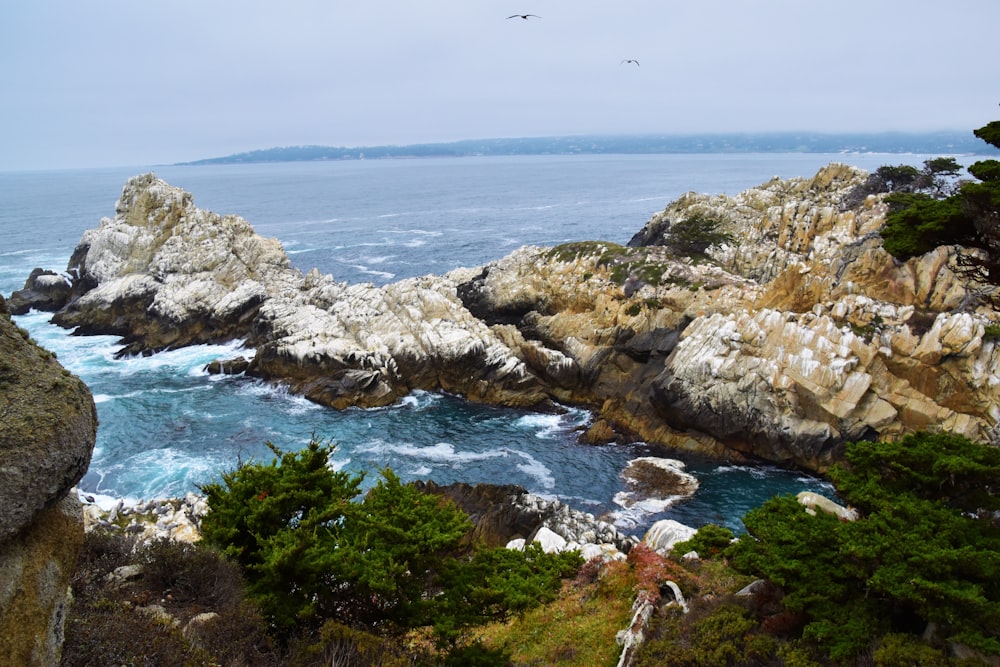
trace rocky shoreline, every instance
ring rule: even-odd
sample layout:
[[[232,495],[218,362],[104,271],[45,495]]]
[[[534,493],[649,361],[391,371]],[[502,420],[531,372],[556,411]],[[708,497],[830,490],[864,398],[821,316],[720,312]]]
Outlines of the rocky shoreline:
[[[844,441],[896,437],[920,429],[940,429],[995,443],[1000,412],[1000,350],[988,327],[999,320],[991,308],[977,307],[976,290],[952,270],[962,248],[945,246],[901,264],[882,249],[878,232],[886,217],[881,195],[856,196],[867,174],[846,165],[830,164],[811,178],[773,180],[732,197],[687,194],[653,217],[626,246],[594,241],[549,248],[524,247],[487,265],[385,285],[337,283],[332,276],[294,270],[278,241],[258,236],[244,219],[196,209],[191,195],[147,173],[127,181],[112,217],[84,234],[63,275],[38,269],[10,300],[13,313],[36,307],[53,311],[53,322],[79,332],[121,335],[121,354],[144,354],[191,344],[243,340],[255,353],[238,364],[221,359],[217,369],[266,379],[331,408],[387,406],[416,389],[456,393],[472,401],[544,410],[561,403],[588,407],[596,416],[588,442],[641,441],[725,460],[759,459],[822,473],[838,458]],[[669,245],[676,223],[698,217],[715,219],[732,240],[691,256]]]
[[[596,417],[583,442],[644,441],[661,449],[695,453],[729,461],[762,460],[822,473],[839,458],[845,441],[896,438],[919,430],[943,430],[993,444],[1000,442],[1000,316],[980,298],[983,285],[970,284],[954,270],[965,249],[946,245],[906,262],[895,261],[880,245],[886,210],[882,195],[864,195],[865,172],[833,163],[809,178],[770,181],[732,197],[688,193],[651,218],[626,247],[594,240],[551,248],[525,247],[486,265],[381,286],[344,284],[314,270],[304,274],[293,268],[279,241],[261,238],[240,216],[222,216],[194,207],[193,196],[147,173],[128,180],[112,216],[84,234],[63,273],[38,267],[8,302],[0,297],[0,390],[6,398],[2,432],[10,478],[0,492],[0,589],[20,592],[0,597],[0,655],[26,665],[58,662],[69,580],[87,528],[122,532],[139,540],[196,541],[205,500],[197,496],[133,503],[117,499],[104,508],[73,490],[86,470],[95,441],[96,415],[90,391],[13,324],[9,316],[35,308],[53,313],[51,321],[80,333],[121,336],[121,356],[211,342],[244,341],[252,357],[217,360],[211,371],[261,378],[335,409],[389,405],[415,390],[454,392],[474,402],[556,411],[560,404],[587,407]],[[422,484],[425,491],[446,494],[473,517],[480,538],[500,546],[539,541],[547,549],[579,549],[587,558],[619,559],[638,541],[604,520],[512,487]],[[698,483],[666,460],[639,460],[629,467],[633,497],[618,498],[622,505],[652,497],[665,504],[694,493]],[[713,220],[729,240],[692,252],[680,252],[672,234],[690,220]],[[675,522],[661,520],[645,532],[644,542],[664,552],[694,531]],[[849,508],[829,508],[820,497],[799,500],[850,520]]]

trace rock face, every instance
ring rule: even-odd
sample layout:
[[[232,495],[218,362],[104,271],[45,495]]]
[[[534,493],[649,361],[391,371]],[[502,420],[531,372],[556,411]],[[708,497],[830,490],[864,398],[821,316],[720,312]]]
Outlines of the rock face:
[[[627,246],[593,241],[548,248],[525,247],[483,267],[406,280],[384,287],[342,284],[314,270],[304,275],[291,268],[278,242],[259,238],[243,219],[195,209],[191,196],[147,174],[128,181],[113,217],[85,235],[70,263],[71,295],[54,320],[85,332],[119,333],[132,353],[192,343],[240,338],[256,351],[245,372],[284,384],[315,401],[335,407],[387,405],[414,389],[444,390],[489,403],[525,407],[549,406],[552,401],[590,406],[598,417],[588,440],[635,439],[724,458],[756,457],[822,471],[838,458],[844,441],[895,437],[919,429],[944,429],[994,443],[1000,438],[1000,355],[992,327],[997,313],[977,305],[976,292],[952,270],[962,248],[945,246],[902,264],[883,251],[878,233],[886,218],[881,196],[854,197],[866,173],[833,163],[810,178],[771,181],[733,197],[687,194],[653,217]],[[712,217],[733,240],[694,258],[670,247],[670,226],[697,216]]]
[[[84,384],[59,365],[53,355],[35,345],[26,334],[12,323],[4,301],[0,298],[0,435],[0,456],[2,460],[3,482],[0,486],[0,543],[8,540],[30,524],[41,511],[58,503],[87,470],[96,436],[97,418],[92,396]]]
[[[0,296],[0,470],[4,475],[0,490],[0,664],[49,666],[59,663],[70,580],[83,540],[83,523],[79,503],[70,491],[86,471],[95,441],[97,421],[93,400],[86,385],[63,369],[51,354],[39,348],[11,321],[5,300]]]

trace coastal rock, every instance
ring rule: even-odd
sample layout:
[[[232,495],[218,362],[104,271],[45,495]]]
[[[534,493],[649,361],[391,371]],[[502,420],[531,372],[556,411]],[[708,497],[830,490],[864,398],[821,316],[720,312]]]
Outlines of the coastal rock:
[[[627,489],[615,495],[614,502],[625,510],[620,513],[616,522],[619,525],[627,524],[632,525],[637,524],[646,516],[663,512],[676,503],[695,494],[699,486],[698,480],[685,470],[685,464],[678,460],[653,457],[640,457],[630,461],[621,474]]]
[[[52,354],[34,344],[26,333],[11,322],[4,299],[0,298],[0,467],[3,471],[3,482],[0,486],[0,544],[30,524],[41,511],[61,501],[86,471],[96,438],[97,416],[92,396],[84,383],[64,369]]]
[[[687,194],[653,217],[625,248],[604,242],[573,243],[551,249],[525,247],[489,265],[459,289],[471,310],[496,327],[515,326],[522,338],[564,355],[564,365],[578,368],[578,386],[553,385],[549,390],[560,400],[595,405],[599,418],[625,436],[727,459],[758,458],[824,472],[840,455],[845,441],[898,437],[917,430],[944,430],[995,443],[1000,412],[997,347],[985,328],[999,319],[990,307],[976,308],[975,288],[953,271],[964,249],[946,246],[901,263],[882,250],[879,234],[887,210],[879,195],[851,204],[866,172],[843,165],[831,164],[811,178],[773,180],[734,196]],[[710,248],[699,262],[677,253],[668,245],[671,225],[697,215],[717,219],[734,241]],[[544,377],[537,355],[525,354],[520,353],[531,370]],[[517,350],[518,336],[505,335]]]
[[[79,503],[71,496],[64,496],[61,500],[41,512],[15,536],[0,543],[0,664],[30,667],[48,667],[59,664],[64,640],[64,628],[72,598],[70,587],[77,560],[83,545],[83,534]]]
[[[256,236],[245,220],[198,210],[189,195],[148,174],[128,181],[112,218],[85,234],[70,263],[71,297],[53,320],[81,331],[121,334],[128,352],[146,352],[197,342],[239,339],[255,352],[244,373],[283,384],[314,401],[337,408],[389,405],[415,389],[456,393],[478,402],[550,410],[554,402],[588,406],[596,413],[590,442],[641,441],[733,461],[761,459],[823,472],[837,459],[846,441],[898,437],[917,430],[946,430],[989,442],[1000,442],[1000,353],[991,327],[1000,321],[993,309],[978,305],[977,289],[954,270],[966,250],[950,245],[900,263],[883,250],[879,235],[887,211],[882,195],[859,196],[868,174],[834,162],[810,178],[774,179],[733,196],[688,193],[652,217],[626,246],[601,241],[575,242],[552,248],[525,246],[482,267],[457,269],[446,275],[411,278],[383,287],[344,284],[313,270],[304,275],[292,268],[279,243]],[[671,227],[698,216],[712,218],[731,239],[692,257],[671,246]]]
[[[33,309],[45,311],[57,311],[65,305],[71,295],[71,283],[67,278],[52,271],[36,268],[31,272],[22,289],[12,293],[8,304],[11,315],[22,315]]]
[[[93,400],[87,387],[58,364],[53,355],[35,345],[25,332],[12,323],[6,301],[0,296],[0,468],[3,472],[3,482],[0,486],[0,664],[46,667],[60,662],[64,624],[71,597],[69,587],[84,535],[79,502],[69,490],[85,473],[95,441],[97,420]]]
[[[111,532],[123,532],[139,543],[163,540],[192,543],[201,539],[200,528],[202,518],[208,511],[206,498],[189,492],[184,498],[157,499],[148,501],[140,500],[128,502],[123,499],[105,499],[103,504],[88,501],[82,506],[85,531],[98,529]]]
[[[697,530],[674,520],[664,519],[654,523],[646,532],[642,539],[643,543],[661,554],[668,554],[673,548],[675,544],[691,539],[696,534]]]
[[[529,407],[549,400],[541,383],[486,324],[473,317],[456,296],[456,282],[446,277],[415,278],[382,288],[338,283],[314,270],[305,275],[293,268],[279,242],[256,235],[246,220],[234,215],[223,216],[196,208],[191,195],[147,173],[128,180],[117,203],[115,217],[102,219],[98,228],[86,231],[66,270],[73,278],[70,300],[52,317],[55,323],[85,333],[119,334],[125,344],[120,354],[148,353],[189,344],[239,340],[255,348],[255,357],[245,370],[250,375],[278,382],[317,402],[338,408],[388,405],[416,388],[462,393],[473,400]]]
[[[224,341],[246,337],[258,306],[273,293],[287,287],[297,276],[278,241],[257,236],[245,219],[232,215],[224,216],[195,208],[192,195],[170,186],[150,173],[129,179],[116,206],[115,217],[102,219],[99,226],[86,232],[71,258],[67,271],[74,278],[72,298],[52,319],[55,323],[87,333],[105,333],[123,336],[127,352],[153,351],[197,343]]]

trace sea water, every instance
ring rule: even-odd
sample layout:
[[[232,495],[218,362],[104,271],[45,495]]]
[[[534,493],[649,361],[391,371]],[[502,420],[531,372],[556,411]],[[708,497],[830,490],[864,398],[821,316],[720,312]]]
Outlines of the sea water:
[[[641,442],[624,445],[581,445],[577,439],[592,417],[585,409],[569,406],[559,415],[470,404],[455,396],[418,391],[389,408],[336,410],[318,406],[277,386],[242,377],[210,376],[203,369],[207,362],[239,353],[239,343],[183,348],[145,357],[115,359],[120,342],[113,336],[75,336],[49,323],[48,314],[33,312],[14,320],[91,387],[100,422],[91,466],[79,486],[83,492],[105,497],[156,498],[183,495],[248,460],[271,461],[269,442],[283,450],[297,450],[313,438],[336,443],[333,466],[366,475],[367,486],[388,466],[405,480],[430,479],[437,482],[510,483],[611,519],[637,535],[658,518],[672,518],[696,526],[711,522],[741,530],[740,516],[773,495],[808,490],[830,493],[824,480],[771,465],[726,465],[662,452]],[[198,166],[167,166],[93,170],[0,173],[0,293],[9,296],[36,266],[62,272],[83,232],[111,216],[127,177],[148,171],[192,193],[199,208],[244,216],[260,235],[280,239],[295,266],[305,272],[314,267],[340,281],[382,284],[409,277],[481,265],[526,244],[550,245],[577,240],[605,240],[625,244],[655,213],[687,191],[733,194],[776,177],[811,176],[822,166],[836,160],[871,170],[883,164],[921,164],[926,155],[709,154],[634,156],[523,156]],[[620,507],[614,498],[626,488],[620,474],[631,458],[660,454],[683,460],[702,483],[697,495],[662,511]]]

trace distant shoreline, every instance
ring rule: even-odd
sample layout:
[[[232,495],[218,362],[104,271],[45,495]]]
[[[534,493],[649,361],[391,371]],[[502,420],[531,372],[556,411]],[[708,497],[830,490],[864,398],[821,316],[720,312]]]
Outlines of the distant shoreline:
[[[916,133],[754,133],[612,136],[604,135],[553,137],[477,139],[442,143],[353,147],[335,147],[314,145],[277,147],[179,163],[174,166],[407,158],[536,155],[626,154],[633,155],[738,153],[868,153],[954,155],[988,155],[1000,153],[969,131]]]

